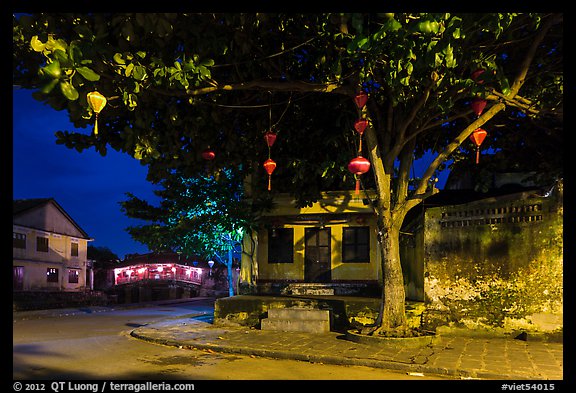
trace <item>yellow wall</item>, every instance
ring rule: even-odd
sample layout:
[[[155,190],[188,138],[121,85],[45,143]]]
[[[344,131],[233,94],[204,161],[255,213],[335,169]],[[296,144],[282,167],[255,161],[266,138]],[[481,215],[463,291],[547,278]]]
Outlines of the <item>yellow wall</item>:
[[[343,228],[353,226],[351,225],[326,225],[326,227],[331,229],[331,278],[333,281],[358,280],[375,280],[379,278],[380,255],[377,249],[376,235],[374,230],[371,231],[370,248],[370,263],[346,262],[342,262],[342,240]],[[300,281],[304,280],[304,261],[305,253],[304,238],[305,228],[310,228],[315,226],[285,225],[281,228],[294,228],[294,246],[293,263],[268,263],[268,230],[259,231],[258,235],[260,247],[258,249],[259,273],[258,278],[268,280],[293,280]]]
[[[281,195],[275,199],[276,207],[273,211],[265,214],[272,221],[276,218],[291,216],[307,217],[305,215],[323,216],[328,220],[335,214],[343,214],[348,215],[345,223],[341,222],[334,224],[326,223],[324,226],[331,229],[331,280],[336,281],[365,281],[380,280],[380,255],[377,242],[375,216],[365,215],[372,213],[371,207],[362,200],[363,194],[359,198],[351,192],[343,192],[328,192],[323,194],[323,199],[309,207],[299,208],[295,207],[295,201],[287,195]],[[260,229],[251,241],[248,234],[244,242],[243,267],[243,280],[249,281],[249,269],[245,266],[251,266],[252,273],[262,280],[281,280],[304,281],[304,263],[305,251],[304,238],[305,228],[320,227],[320,223],[307,225],[285,223],[287,224],[274,225],[278,228],[294,228],[294,246],[293,263],[268,263],[268,230],[264,228]],[[342,263],[342,240],[343,228],[352,226],[370,226],[371,230],[370,241],[370,261],[366,263],[350,262]],[[360,213],[366,222],[357,222]],[[255,246],[257,251],[252,254],[251,249]]]

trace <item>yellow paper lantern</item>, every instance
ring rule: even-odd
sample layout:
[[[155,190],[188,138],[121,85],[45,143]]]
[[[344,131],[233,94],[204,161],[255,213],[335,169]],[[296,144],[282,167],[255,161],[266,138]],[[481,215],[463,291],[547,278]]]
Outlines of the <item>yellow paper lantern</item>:
[[[87,93],[87,99],[88,103],[95,114],[96,117],[95,120],[94,134],[97,135],[98,133],[98,125],[97,127],[98,116],[100,112],[105,106],[107,102],[106,98],[103,95],[96,91]]]

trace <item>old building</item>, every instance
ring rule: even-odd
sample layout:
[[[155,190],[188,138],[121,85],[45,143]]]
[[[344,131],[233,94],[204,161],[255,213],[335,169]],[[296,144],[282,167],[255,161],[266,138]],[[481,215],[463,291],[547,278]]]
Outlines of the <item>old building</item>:
[[[260,229],[245,236],[243,246],[241,279],[243,288],[241,292],[265,294],[329,294],[336,295],[377,293],[381,274],[380,254],[377,249],[374,213],[367,200],[355,195],[353,191],[324,192],[322,199],[308,207],[298,208],[292,198],[284,194],[275,198],[276,208],[264,215]]]
[[[87,243],[93,240],[52,197],[51,198],[13,200],[13,291],[63,291],[74,292],[83,291],[90,288],[91,269],[87,269]]]

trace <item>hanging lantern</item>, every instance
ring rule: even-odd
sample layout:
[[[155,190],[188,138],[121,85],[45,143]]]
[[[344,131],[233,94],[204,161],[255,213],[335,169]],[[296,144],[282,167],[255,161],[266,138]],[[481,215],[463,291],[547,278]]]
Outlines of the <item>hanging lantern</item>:
[[[268,191],[272,190],[271,189],[271,176],[275,169],[276,167],[276,162],[269,158],[263,164],[263,166],[266,171],[268,175]]]
[[[97,124],[98,120],[98,116],[100,112],[105,106],[107,102],[106,98],[103,95],[96,91],[87,93],[87,99],[88,103],[92,110],[95,114],[95,118],[94,135],[98,135],[98,128]]]
[[[366,104],[368,99],[368,95],[363,91],[359,92],[354,98],[355,103],[358,109],[362,109]]]
[[[363,133],[368,125],[368,120],[366,119],[359,119],[354,123],[354,127],[357,132],[361,135],[363,135]]]
[[[354,158],[349,162],[348,167],[349,171],[355,175],[356,181],[355,194],[358,195],[360,188],[360,180],[359,176],[367,172],[370,168],[370,162],[365,158],[359,155],[358,157]]]
[[[471,73],[471,79],[475,81],[475,82],[479,84],[483,84],[485,80],[481,79],[477,79],[486,71],[483,69],[478,69]]]
[[[480,116],[487,104],[487,101],[479,97],[477,97],[472,100],[471,105],[472,108],[474,112],[477,116]]]
[[[269,148],[272,147],[275,142],[277,135],[274,133],[270,131],[269,131],[265,133],[264,138]]]
[[[368,120],[366,119],[359,119],[354,123],[354,127],[357,132],[358,132],[359,136],[359,141],[358,154],[361,154],[362,148],[362,136],[368,124]]]
[[[202,158],[205,160],[210,161],[214,159],[215,157],[215,152],[208,148],[209,149],[205,149],[201,154]]]
[[[477,152],[476,157],[476,164],[480,163],[479,162],[480,150],[480,146],[484,140],[487,134],[488,133],[484,130],[480,128],[479,128],[474,131],[470,137],[470,138],[474,144],[475,142]]]

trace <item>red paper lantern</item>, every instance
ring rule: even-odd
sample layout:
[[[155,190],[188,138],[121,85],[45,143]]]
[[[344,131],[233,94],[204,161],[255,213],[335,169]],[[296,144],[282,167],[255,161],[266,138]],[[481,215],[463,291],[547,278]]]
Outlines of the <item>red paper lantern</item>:
[[[354,158],[349,162],[348,166],[348,170],[355,175],[356,181],[355,194],[358,195],[360,187],[360,181],[359,176],[367,172],[370,168],[370,162],[365,158],[361,156],[357,156],[359,157]]]
[[[368,124],[368,120],[366,119],[359,119],[354,123],[354,127],[357,132],[361,135],[362,135],[366,128]]]
[[[215,157],[215,153],[210,149],[205,149],[201,154],[202,158],[209,161],[213,160]]]
[[[470,138],[474,144],[475,143],[477,149],[476,160],[476,164],[479,164],[480,146],[483,142],[487,134],[488,133],[484,130],[480,128],[479,128],[474,131],[470,137]]]
[[[471,105],[472,108],[474,112],[477,116],[480,116],[487,104],[487,101],[481,98],[477,97],[472,100]]]
[[[480,75],[484,73],[486,71],[483,69],[478,69],[473,72],[472,71],[471,77],[475,82],[479,84],[483,84],[485,80],[481,79],[477,79],[481,76]]]
[[[275,142],[277,136],[276,134],[269,131],[265,133],[264,138],[269,148],[272,147]]]
[[[269,158],[263,164],[263,166],[266,171],[268,175],[268,191],[272,190],[271,189],[271,176],[274,171],[276,167],[276,162]]]
[[[359,92],[354,98],[355,103],[358,109],[362,109],[365,106],[368,99],[368,95],[363,91]]]

